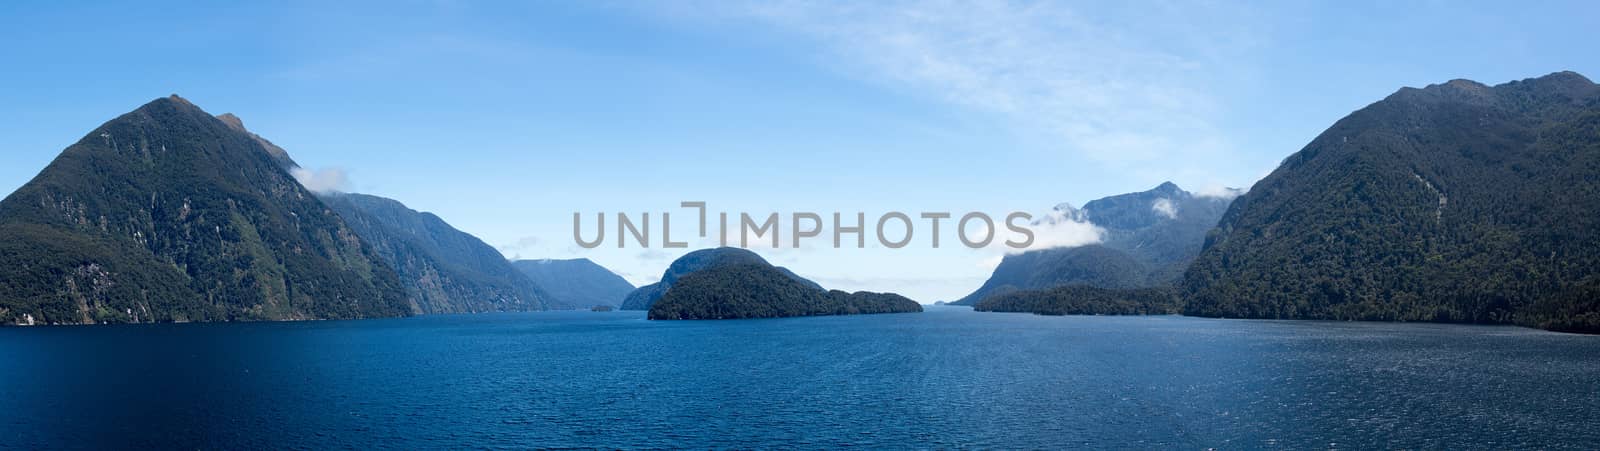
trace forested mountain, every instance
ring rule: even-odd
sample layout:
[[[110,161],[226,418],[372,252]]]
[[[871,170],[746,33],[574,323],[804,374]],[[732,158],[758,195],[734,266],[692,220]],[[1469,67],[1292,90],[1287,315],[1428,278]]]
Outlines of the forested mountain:
[[[1025,312],[1046,315],[1148,315],[1181,313],[1181,303],[1170,287],[1129,289],[1103,288],[1089,285],[1075,284],[1044,290],[1018,291],[995,295],[984,299],[973,307],[978,311],[1007,312]]]
[[[356,234],[399,274],[401,283],[406,287],[412,310],[417,313],[464,313],[543,310],[546,306],[546,297],[538,285],[514,267],[495,249],[472,235],[459,231],[434,214],[414,211],[395,200],[362,194],[327,193],[319,195],[325,203],[340,215]]]
[[[1183,190],[1168,181],[1148,191],[1112,196],[1089,202],[1081,210],[1064,203],[1056,207],[1056,216],[1048,220],[1087,221],[1104,230],[1102,241],[1097,244],[1068,248],[1047,249],[1006,256],[988,281],[976,291],[953,303],[959,305],[973,305],[987,297],[1017,291],[1043,290],[1071,284],[1082,284],[1105,288],[1133,288],[1170,286],[1179,279],[1187,265],[1199,251],[1207,233],[1226,210],[1233,196],[1201,196]]]
[[[674,261],[664,273],[659,282],[641,287],[628,294],[621,307],[622,310],[650,310],[651,306],[667,292],[679,278],[691,273],[710,268],[747,264],[768,264],[763,258],[751,251],[739,248],[723,247],[693,251]],[[802,284],[814,288],[821,289],[820,285],[800,277],[781,266],[775,269]]]
[[[899,295],[866,292],[850,293],[824,290],[766,263],[742,263],[707,268],[684,275],[650,308],[648,318],[653,319],[725,319],[922,312],[921,305]]]
[[[1512,323],[1558,330],[1600,332],[1600,88],[1579,74],[1564,72],[1492,87],[1465,80],[1399,91],[1338,121],[1233,204],[1185,276],[1186,313],[1203,316]]]
[[[72,323],[302,319],[398,316],[408,314],[405,292],[394,271],[331,210],[292,178],[282,163],[255,136],[233,128],[185,100],[174,96],[160,98],[104,124],[65,150],[35,178],[0,202],[0,321],[7,323]]]
[[[619,307],[624,298],[636,288],[620,276],[586,258],[565,260],[522,260],[514,262],[514,266],[544,291],[547,305],[554,309],[589,309],[596,306]]]

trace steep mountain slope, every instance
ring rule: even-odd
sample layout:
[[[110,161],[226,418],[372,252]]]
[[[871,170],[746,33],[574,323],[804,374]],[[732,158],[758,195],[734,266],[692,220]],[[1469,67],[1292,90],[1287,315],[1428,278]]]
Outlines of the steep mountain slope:
[[[693,251],[674,261],[664,273],[661,280],[657,283],[643,286],[630,293],[625,299],[621,307],[622,310],[649,310],[653,304],[665,294],[679,278],[691,273],[710,268],[748,264],[769,264],[762,258],[753,252],[741,248],[724,247]],[[820,285],[800,277],[781,266],[776,269],[806,286],[821,289]]]
[[[1065,204],[1056,207],[1056,217],[1049,220],[1087,221],[1102,229],[1104,234],[1099,244],[1068,248],[1047,249],[1006,256],[982,287],[953,303],[959,305],[973,305],[985,298],[1015,291],[1044,290],[1065,285],[1082,284],[1103,288],[1132,288],[1169,286],[1178,280],[1189,263],[1199,251],[1207,233],[1226,210],[1233,196],[1200,196],[1183,190],[1168,181],[1148,191],[1112,196],[1089,202],[1081,210]]]
[[[549,307],[555,309],[587,309],[597,306],[619,307],[624,298],[636,288],[620,276],[589,260],[580,258],[568,260],[523,260],[514,262],[513,266],[544,290]]]
[[[1050,249],[1007,256],[979,290],[955,302],[958,305],[973,305],[985,298],[1012,292],[1043,289],[1072,284],[1083,284],[1107,288],[1134,288],[1149,285],[1149,269],[1127,253],[1102,245],[1096,244],[1070,248]]]
[[[1150,270],[1150,285],[1166,285],[1176,282],[1203,245],[1206,234],[1214,228],[1238,192],[1225,196],[1201,196],[1183,190],[1171,182],[1166,182],[1149,191],[1113,196],[1089,202],[1082,210],[1083,217],[1092,223],[1105,229],[1104,246],[1127,253]]]
[[[215,117],[230,128],[248,135],[259,144],[280,166],[288,168],[298,168],[299,166],[289,155],[286,150],[278,146],[256,134],[246,129],[241,118],[231,113],[225,113]]]
[[[255,137],[233,128],[185,100],[175,96],[160,98],[104,124],[65,150],[34,179],[0,202],[0,323],[64,323],[259,320],[379,317],[407,315],[404,291],[393,271],[333,212],[302,187]]]
[[[342,217],[352,230],[397,272],[409,295],[413,311],[426,314],[541,310],[546,307],[540,287],[511,265],[497,250],[471,235],[458,230],[431,213],[413,211],[396,200],[361,194],[327,193],[321,195],[322,200]]]
[[[650,308],[648,318],[657,320],[767,318],[811,316],[922,312],[920,305],[899,295],[867,292],[849,293],[837,290],[829,291],[805,282],[792,274],[763,262],[715,266],[684,275]]]
[[[1600,332],[1600,202],[1600,87],[1576,73],[1565,72],[1491,87],[1462,79],[1420,89],[1407,88],[1341,119],[1234,203],[1185,277],[1187,313],[1205,316],[1514,323],[1560,330]]]

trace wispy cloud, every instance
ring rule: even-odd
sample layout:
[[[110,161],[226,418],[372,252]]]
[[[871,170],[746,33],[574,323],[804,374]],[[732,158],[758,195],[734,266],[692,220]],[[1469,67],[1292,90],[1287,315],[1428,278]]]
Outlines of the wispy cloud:
[[[865,2],[763,1],[732,8],[703,8],[733,15],[733,19],[756,21],[819,41],[827,50],[826,61],[863,78],[972,109],[1005,116],[1023,129],[1094,160],[1123,166],[1226,156],[1229,144],[1212,120],[1222,103],[1212,95],[1204,74],[1227,70],[1228,57],[1251,42],[1235,27],[1196,27],[1195,22],[1234,14],[1225,5],[1209,2],[1158,3],[1124,7],[1097,5],[1092,12],[1063,2],[1024,2],[1002,1]]]
[[[291,175],[307,189],[316,192],[347,191],[349,186],[349,177],[345,170],[338,168],[326,168],[314,170],[296,167],[291,170]]]
[[[536,236],[525,236],[512,243],[499,245],[497,248],[502,254],[512,260],[516,260],[521,259],[523,252],[539,249],[544,242]]]

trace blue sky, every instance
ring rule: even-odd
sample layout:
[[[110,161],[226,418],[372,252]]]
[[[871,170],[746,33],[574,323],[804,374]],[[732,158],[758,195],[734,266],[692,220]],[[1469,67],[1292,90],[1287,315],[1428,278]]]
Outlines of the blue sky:
[[[1592,32],[1600,28],[1600,7],[1592,2],[914,2],[407,2],[359,3],[297,2],[108,4],[23,1],[0,3],[0,190],[13,191],[94,126],[159,96],[178,93],[214,113],[232,112],[308,167],[344,175],[346,190],[387,196],[440,216],[516,258],[591,258],[640,283],[652,281],[681,250],[577,249],[571,239],[571,213],[675,211],[679,201],[706,200],[713,211],[784,212],[1043,212],[1053,205],[1148,189],[1167,179],[1193,191],[1248,186],[1340,117],[1397,90],[1463,77],[1493,84],[1564,70],[1600,75]],[[924,302],[957,298],[982,283],[1000,250],[910,248],[762,250],[763,255],[833,288],[898,291]]]

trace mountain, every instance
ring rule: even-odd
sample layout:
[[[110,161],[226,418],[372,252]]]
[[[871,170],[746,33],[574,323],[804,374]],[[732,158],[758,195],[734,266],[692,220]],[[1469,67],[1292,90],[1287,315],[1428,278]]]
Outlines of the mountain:
[[[991,276],[979,289],[953,303],[957,305],[973,305],[988,297],[1015,291],[1046,290],[1064,285],[1081,284],[1104,288],[1124,289],[1169,286],[1179,280],[1185,268],[1200,250],[1206,235],[1226,210],[1234,195],[1205,196],[1188,193],[1169,181],[1148,191],[1118,195],[1091,201],[1080,210],[1067,204],[1058,205],[1052,215],[1043,219],[1041,223],[1056,221],[1088,222],[1103,230],[1101,243],[1077,247],[1037,250],[1004,257]]]
[[[407,291],[412,312],[430,314],[544,310],[546,298],[539,285],[511,265],[497,250],[471,235],[458,230],[434,214],[414,211],[398,201],[364,194],[323,193],[321,199],[342,217],[352,230],[398,273]]]
[[[580,258],[568,260],[519,260],[512,265],[545,291],[547,304],[554,309],[588,309],[599,306],[618,307],[635,287],[620,276],[589,260]]]
[[[810,316],[922,312],[921,306],[915,302],[898,295],[862,292],[854,293],[824,290],[776,267],[763,263],[743,263],[707,268],[683,276],[649,309],[648,318],[655,320],[766,318]]]
[[[650,310],[651,306],[667,292],[679,278],[691,273],[710,268],[747,264],[768,264],[760,256],[748,250],[730,247],[696,250],[674,261],[664,273],[660,282],[640,287],[627,295],[620,308],[624,310]],[[802,284],[817,289],[821,289],[820,285],[799,276],[781,267],[775,269]]]
[[[540,287],[511,266],[499,252],[472,235],[459,231],[434,214],[411,210],[399,201],[370,195],[332,192],[318,193],[319,198],[338,213],[364,243],[372,247],[383,260],[397,272],[406,290],[411,312],[428,314],[542,310],[546,307]],[[275,161],[292,172],[300,169],[286,150],[247,129],[239,117],[229,113],[216,117],[232,129],[245,134],[262,146]]]
[[[0,322],[48,324],[357,318],[401,316],[410,312],[398,276],[339,216],[298,183],[257,137],[233,128],[180,97],[161,98],[103,124],[66,149],[32,180],[0,202]]]
[[[289,155],[286,150],[278,146],[245,128],[242,119],[232,113],[225,113],[215,117],[230,128],[236,131],[247,134],[253,140],[259,144],[280,166],[288,168],[298,168],[299,166]]]
[[[1564,331],[1600,332],[1600,125],[1600,88],[1579,74],[1565,72],[1491,87],[1465,80],[1401,90],[1338,121],[1236,201],[1208,238],[1203,251],[1183,278],[1188,315],[1230,317],[1511,323]]]
[[[1011,292],[988,297],[974,305],[974,310],[996,312],[1026,312],[1047,315],[1136,315],[1173,314],[1181,312],[1181,304],[1170,288],[1114,289],[1078,284],[1057,287],[1045,290]]]

